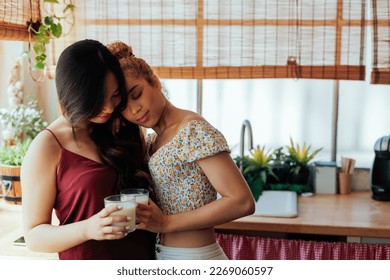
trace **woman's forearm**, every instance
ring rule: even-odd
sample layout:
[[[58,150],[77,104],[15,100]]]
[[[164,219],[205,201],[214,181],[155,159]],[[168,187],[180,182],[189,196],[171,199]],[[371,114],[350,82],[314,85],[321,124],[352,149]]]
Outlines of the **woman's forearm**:
[[[25,232],[26,246],[32,251],[50,253],[60,252],[68,249],[78,245],[86,241],[84,226],[85,221],[81,221],[83,222],[79,222],[67,225],[60,226],[56,226],[47,224],[42,224],[35,227]]]
[[[213,202],[194,210],[182,213],[167,216],[163,231],[164,232],[174,232],[192,230],[211,227],[218,225],[252,214],[254,211],[254,202],[247,199],[234,199],[230,197],[224,197]]]

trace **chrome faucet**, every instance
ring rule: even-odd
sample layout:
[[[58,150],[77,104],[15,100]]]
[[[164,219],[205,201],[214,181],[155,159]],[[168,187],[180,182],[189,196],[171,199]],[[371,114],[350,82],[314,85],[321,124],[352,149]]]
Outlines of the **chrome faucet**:
[[[251,150],[253,149],[253,139],[252,128],[250,123],[249,120],[244,120],[244,121],[241,128],[240,148],[240,157],[242,158],[244,155],[244,147],[245,135],[245,131],[247,128],[248,142],[248,149]],[[243,166],[241,161],[239,165],[240,167],[240,171],[242,172],[243,170]]]

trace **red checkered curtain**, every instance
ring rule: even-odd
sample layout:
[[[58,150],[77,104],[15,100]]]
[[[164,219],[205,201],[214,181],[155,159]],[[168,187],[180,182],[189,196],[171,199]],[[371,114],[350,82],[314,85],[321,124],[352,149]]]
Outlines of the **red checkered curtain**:
[[[373,61],[371,75],[371,84],[390,84],[390,16],[390,0],[371,0],[371,7],[373,23],[373,42],[372,40],[373,48]]]
[[[0,40],[28,41],[30,36],[28,30],[29,22],[36,23],[41,20],[40,8],[40,4],[39,0],[1,0],[0,5]]]
[[[228,257],[230,260],[390,260],[390,245],[386,244],[367,244],[338,242],[324,242],[316,241],[294,240],[267,238],[230,234],[224,234],[216,233],[217,240]]]
[[[75,2],[77,15],[75,32],[77,39],[91,38],[107,43],[117,40],[121,40],[133,46],[136,55],[145,59],[153,66],[161,78],[211,79],[270,78],[297,78],[365,80],[364,54],[365,50],[366,0],[360,0],[230,0],[117,0],[107,1],[85,0]]]

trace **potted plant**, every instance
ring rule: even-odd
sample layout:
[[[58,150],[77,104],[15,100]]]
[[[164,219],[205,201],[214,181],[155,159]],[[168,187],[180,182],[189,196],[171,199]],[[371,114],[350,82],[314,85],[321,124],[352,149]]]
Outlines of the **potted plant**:
[[[48,125],[42,118],[42,111],[38,110],[36,101],[30,101],[27,105],[21,104],[15,106],[11,109],[0,108],[0,122],[3,128],[2,133],[3,140],[0,147],[0,174],[2,178],[2,194],[7,202],[18,204],[22,203],[21,202],[20,169],[21,164],[25,154],[33,138],[43,129]]]
[[[30,138],[23,141],[18,141],[12,145],[4,145],[0,147],[0,171],[2,184],[2,193],[6,201],[10,203],[20,204],[22,195],[20,179],[20,166],[22,163],[25,154],[32,140]]]
[[[309,177],[311,173],[309,165],[310,161],[323,149],[321,148],[317,149],[310,153],[311,146],[304,143],[301,147],[298,143],[294,143],[293,139],[290,136],[290,145],[286,147],[288,152],[286,155],[285,162],[289,169],[290,177],[289,182],[295,184],[300,184],[304,185],[308,183]]]
[[[310,180],[313,169],[310,166],[310,162],[323,148],[310,152],[311,146],[304,143],[302,147],[294,142],[290,136],[290,145],[273,150],[275,151],[268,150],[266,151],[264,146],[251,150],[251,156],[236,157],[235,160],[239,167],[242,163],[243,169],[242,173],[248,184],[256,201],[257,201],[263,190],[287,190],[299,193],[310,191],[312,187]]]
[[[286,183],[288,182],[289,172],[289,171],[286,165],[286,158],[287,156],[282,147],[279,148],[275,149],[272,154],[272,167],[273,175],[275,176],[269,176],[268,180],[267,180],[269,184]]]
[[[271,160],[272,160],[272,150],[265,150],[265,146],[262,147],[258,146],[250,151],[250,156],[237,157],[235,160],[238,165],[242,164],[243,168],[243,172],[242,173],[249,186],[256,201],[257,201],[267,183],[267,179],[271,176],[275,176],[272,170]]]
[[[42,111],[38,110],[36,100],[31,100],[26,104],[19,104],[15,106],[11,109],[4,108],[0,109],[0,122],[3,128],[2,133],[2,137],[7,143],[12,145],[12,141],[23,140],[28,138],[33,139],[47,124],[42,117]]]
[[[31,45],[34,55],[35,53],[35,64],[32,70],[31,67],[31,59],[29,59],[30,67],[30,76],[36,81],[43,81],[45,71],[41,71],[43,77],[36,78],[31,74],[33,70],[45,70],[47,57],[46,52],[46,45],[50,43],[51,40],[69,34],[75,23],[75,17],[74,13],[75,7],[72,0],[65,1],[63,0],[61,4],[59,0],[40,0],[42,3],[42,7],[45,15],[43,21],[32,22],[28,22],[28,31],[32,34],[28,55],[31,53]],[[66,26],[67,31],[63,31]]]

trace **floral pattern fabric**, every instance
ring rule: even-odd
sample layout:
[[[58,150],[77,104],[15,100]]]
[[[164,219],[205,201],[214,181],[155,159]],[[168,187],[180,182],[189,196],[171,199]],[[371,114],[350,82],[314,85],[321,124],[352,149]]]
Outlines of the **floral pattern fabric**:
[[[215,200],[218,194],[209,181],[207,177],[196,161],[208,157],[215,155],[221,152],[230,152],[227,142],[223,135],[215,128],[206,121],[202,120],[192,120],[179,130],[172,140],[158,149],[150,158],[149,163],[149,168],[155,185],[154,189],[159,206],[165,214],[172,214],[184,212],[196,209]],[[150,152],[157,135],[154,132],[146,137],[148,149]]]

